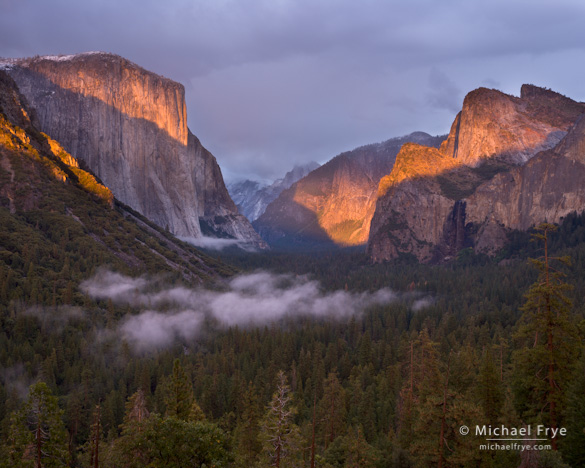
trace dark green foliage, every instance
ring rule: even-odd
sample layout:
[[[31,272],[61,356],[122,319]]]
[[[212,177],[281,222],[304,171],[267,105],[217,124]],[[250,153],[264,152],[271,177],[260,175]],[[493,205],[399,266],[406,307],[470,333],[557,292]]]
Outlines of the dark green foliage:
[[[134,466],[138,467],[147,466],[154,468],[213,467],[220,468],[227,467],[230,460],[226,436],[216,425],[208,422],[194,422],[178,420],[172,417],[161,418],[157,415],[152,415],[149,419],[143,431],[139,433],[136,443],[141,447],[143,464],[131,465],[125,465],[129,467]]]
[[[567,436],[562,443],[562,450],[564,457],[569,464],[574,467],[585,466],[585,433],[585,353],[582,348],[582,356],[580,361],[576,367],[574,373],[574,378],[569,382],[567,393],[567,402],[564,411],[565,426],[567,429]]]
[[[496,425],[499,419],[504,401],[503,384],[492,354],[489,348],[485,352],[477,380],[477,396],[481,405],[485,419],[488,424]]]
[[[236,466],[243,468],[247,468],[255,465],[262,448],[260,438],[260,428],[261,410],[258,396],[251,381],[242,395],[241,406],[242,406],[240,418],[234,432],[234,446],[236,454]]]
[[[567,383],[570,379],[572,369],[571,365],[578,354],[577,330],[571,312],[572,304],[566,294],[570,287],[564,280],[565,275],[553,267],[552,262],[569,264],[569,257],[551,257],[548,248],[548,234],[556,230],[555,226],[543,223],[534,237],[544,243],[544,256],[530,260],[539,272],[539,278],[531,286],[526,294],[526,302],[521,309],[525,312],[520,320],[516,338],[521,346],[514,352],[515,386],[518,395],[517,400],[521,416],[530,421],[541,420],[551,427],[563,427],[560,424],[562,415],[558,408],[564,407]]]
[[[347,413],[346,404],[346,393],[340,382],[336,373],[331,372],[328,376],[323,385],[323,396],[318,405],[317,412],[318,419],[320,423],[317,428],[320,434],[321,443],[326,449],[336,438],[344,432],[346,425],[346,417]]]
[[[175,418],[184,421],[188,419],[190,415],[194,401],[192,384],[181,364],[179,359],[175,359],[173,366],[173,373],[163,385],[165,395],[164,400],[166,411],[166,416]]]
[[[35,467],[43,466],[48,468],[67,467],[71,456],[67,449],[67,434],[62,419],[62,412],[59,408],[57,398],[52,395],[47,385],[42,381],[30,387],[27,400],[20,410],[12,414],[10,427],[6,445],[4,449],[4,466]]]
[[[231,459],[226,436],[217,425],[204,421],[185,421],[172,416],[162,418],[157,414],[149,414],[143,392],[139,391],[132,396],[127,403],[121,437],[112,442],[105,460],[105,465],[114,467],[122,465],[126,468],[137,468],[146,466],[156,468],[208,467],[225,468]]]

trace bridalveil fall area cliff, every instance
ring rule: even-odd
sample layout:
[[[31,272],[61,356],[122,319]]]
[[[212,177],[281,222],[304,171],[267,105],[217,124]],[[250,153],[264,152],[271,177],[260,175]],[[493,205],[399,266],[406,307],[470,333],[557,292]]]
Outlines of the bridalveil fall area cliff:
[[[558,222],[572,211],[581,212],[585,204],[585,189],[582,182],[585,171],[585,155],[575,149],[583,145],[583,114],[585,106],[550,90],[524,84],[519,98],[494,90],[480,88],[468,94],[447,138],[438,149],[414,144],[405,144],[397,156],[392,172],[380,180],[375,214],[372,220],[367,249],[374,261],[388,260],[402,254],[411,254],[421,261],[440,261],[451,258],[466,246],[492,255],[507,242],[506,234],[515,229],[524,231],[543,222]]]

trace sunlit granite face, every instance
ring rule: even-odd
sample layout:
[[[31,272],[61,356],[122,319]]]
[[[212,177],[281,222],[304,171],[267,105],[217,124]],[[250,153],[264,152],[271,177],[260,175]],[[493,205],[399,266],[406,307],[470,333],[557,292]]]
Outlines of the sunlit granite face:
[[[375,214],[372,219],[367,249],[374,261],[388,260],[403,254],[412,254],[422,261],[438,261],[453,256],[463,247],[473,247],[479,252],[494,253],[506,240],[506,232],[511,229],[525,230],[543,221],[556,222],[572,211],[581,211],[585,205],[585,192],[580,181],[585,173],[585,165],[575,155],[582,139],[580,122],[585,106],[552,91],[524,84],[520,98],[507,95],[498,91],[481,88],[468,94],[447,138],[439,149],[415,145],[404,145],[398,155],[392,172],[380,181]]]
[[[76,158],[83,161],[112,191],[117,198],[159,225],[182,237],[202,237],[202,219],[212,235],[235,238],[260,245],[261,241],[245,218],[239,215],[225,187],[220,170],[215,159],[188,130],[184,88],[181,84],[147,71],[119,56],[100,53],[88,53],[72,56],[44,57],[11,61],[9,72],[37,114],[41,130],[56,140]]]

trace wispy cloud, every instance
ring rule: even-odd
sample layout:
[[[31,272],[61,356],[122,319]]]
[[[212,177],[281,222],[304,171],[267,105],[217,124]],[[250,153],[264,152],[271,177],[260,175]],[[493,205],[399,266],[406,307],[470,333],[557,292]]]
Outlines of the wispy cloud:
[[[198,311],[190,310],[185,310],[173,313],[165,313],[149,310],[137,315],[133,315],[126,318],[122,323],[119,329],[125,339],[135,347],[138,351],[144,351],[154,347],[155,348],[165,347],[173,343],[178,337],[186,340],[196,335],[204,320],[204,315]]]
[[[432,306],[435,302],[433,298],[431,297],[426,296],[419,299],[416,299],[412,304],[411,309],[416,312],[420,311],[421,310]]]
[[[116,302],[134,303],[134,297],[136,296],[148,286],[149,282],[144,278],[132,278],[115,272],[107,271],[101,271],[91,279],[82,283],[80,286],[83,292],[94,298],[105,299],[110,299]]]
[[[6,368],[0,367],[0,382],[4,385],[6,389],[16,397],[23,400],[27,398],[30,385],[35,384],[35,380],[30,377],[27,372],[24,365],[21,362],[14,365]]]
[[[218,250],[220,251],[230,247],[238,247],[246,251],[254,251],[255,249],[249,244],[240,240],[236,239],[230,239],[216,238],[203,236],[199,238],[187,237],[180,237],[180,239],[197,247],[212,250]]]
[[[397,294],[386,288],[373,292],[353,293],[341,290],[330,292],[323,291],[319,283],[304,276],[259,272],[238,276],[230,280],[222,290],[196,289],[166,285],[157,279],[127,277],[118,273],[103,270],[81,285],[82,291],[96,299],[110,299],[118,304],[126,304],[145,309],[140,314],[128,316],[121,324],[118,330],[124,338],[139,350],[169,345],[179,338],[188,339],[196,336],[207,319],[225,327],[232,326],[249,327],[262,325],[293,317],[315,317],[331,319],[344,319],[360,313],[370,306],[389,303],[397,300]]]

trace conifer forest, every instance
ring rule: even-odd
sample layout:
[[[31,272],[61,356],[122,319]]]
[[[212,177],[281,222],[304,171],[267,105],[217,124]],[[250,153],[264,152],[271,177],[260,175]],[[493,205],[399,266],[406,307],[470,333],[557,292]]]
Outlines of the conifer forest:
[[[50,222],[58,214],[33,210],[10,218],[2,207],[0,275],[0,394],[1,466],[8,467],[388,467],[506,467],[518,466],[585,467],[585,215],[572,214],[559,225],[543,225],[527,233],[516,232],[494,259],[463,249],[450,263],[426,266],[406,256],[388,263],[372,264],[359,248],[308,254],[280,252],[248,254],[233,250],[199,255],[223,281],[256,272],[288,278],[309,278],[324,297],[342,293],[359,301],[386,287],[393,294],[392,301],[371,304],[352,314],[283,315],[269,320],[227,324],[207,315],[192,334],[175,330],[172,339],[141,347],[141,334],[154,333],[145,326],[125,335],[123,326],[154,304],[92,294],[86,282],[108,269],[146,283],[141,291],[153,301],[163,284],[195,291],[190,299],[197,301],[199,288],[222,289],[203,275],[195,288],[192,277],[181,275],[151,255],[134,271],[99,243],[88,243],[76,221]],[[557,429],[557,437],[548,437],[549,451],[479,450],[486,438],[475,426]],[[109,242],[122,243],[143,235],[136,226],[123,218],[120,206],[113,209],[121,232]],[[95,200],[84,202],[84,224],[89,225]],[[150,239],[152,249],[165,249],[164,235],[157,245]],[[156,309],[172,313],[172,304]],[[92,229],[101,229],[98,215]],[[463,436],[462,426],[471,430]]]

